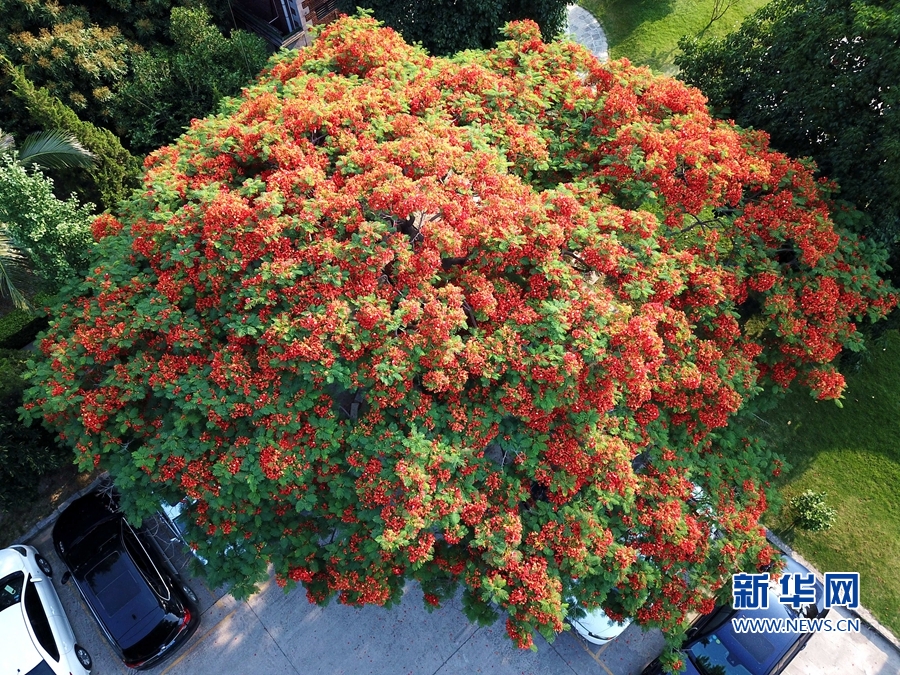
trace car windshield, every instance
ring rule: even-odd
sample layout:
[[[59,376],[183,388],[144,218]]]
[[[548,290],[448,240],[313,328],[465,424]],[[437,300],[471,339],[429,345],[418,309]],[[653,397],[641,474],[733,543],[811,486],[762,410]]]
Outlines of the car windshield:
[[[115,523],[111,524],[107,521],[99,524],[77,540],[77,544],[69,553],[69,565],[76,577],[83,578],[84,568],[89,564],[93,564],[102,553],[115,545],[118,538]]]
[[[25,575],[21,572],[15,572],[0,579],[0,612],[20,602],[22,589]]]
[[[45,661],[41,660],[34,668],[29,671],[24,675],[55,675],[54,671]]]
[[[692,663],[702,675],[753,675],[746,667],[740,664],[735,656],[721,642],[715,634],[711,634],[694,643],[687,651]]]

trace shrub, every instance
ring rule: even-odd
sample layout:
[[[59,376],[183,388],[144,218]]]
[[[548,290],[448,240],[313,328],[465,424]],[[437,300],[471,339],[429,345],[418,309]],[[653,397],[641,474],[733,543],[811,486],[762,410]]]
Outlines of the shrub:
[[[812,490],[807,490],[792,498],[790,504],[794,517],[794,524],[801,529],[813,532],[827,530],[832,526],[836,518],[836,511],[825,503],[827,493],[823,492],[819,493]]]
[[[149,152],[174,140],[194,118],[203,116],[213,111],[223,97],[236,95],[263,67],[268,57],[268,48],[264,40],[253,34],[236,29],[226,38],[213,23],[210,15],[205,9],[172,8],[170,31],[174,46],[161,45],[135,56],[132,62],[133,72],[114,97],[115,123],[135,152]]]
[[[93,204],[80,204],[74,195],[63,201],[54,195],[52,180],[39,172],[26,170],[12,157],[0,158],[0,219],[14,244],[26,253],[35,272],[55,289],[70,279],[83,275],[87,268],[89,251],[92,243],[90,226]]]

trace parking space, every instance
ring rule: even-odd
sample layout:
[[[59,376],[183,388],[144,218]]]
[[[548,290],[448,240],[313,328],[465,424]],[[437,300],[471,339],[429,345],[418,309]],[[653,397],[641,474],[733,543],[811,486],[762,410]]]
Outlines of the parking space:
[[[503,621],[489,627],[472,626],[464,616],[459,598],[429,614],[424,608],[420,589],[411,583],[400,606],[387,610],[375,607],[353,608],[334,603],[324,608],[309,604],[301,588],[286,594],[271,578],[251,600],[241,603],[222,591],[211,591],[198,579],[188,581],[197,594],[202,612],[202,625],[186,647],[150,673],[154,675],[253,675],[257,673],[271,675],[450,675],[475,673],[495,675],[637,675],[660,651],[664,642],[659,631],[644,632],[632,625],[616,640],[602,647],[590,645],[569,630],[550,644],[536,637],[537,652],[517,650],[506,636]],[[817,634],[786,671],[786,675],[895,675],[900,674],[900,653],[873,631],[864,627],[860,634]],[[95,675],[122,675],[131,672],[118,660],[72,584],[60,585],[63,565],[54,554],[49,527],[27,543],[36,546],[55,567],[54,582],[79,642],[93,655]],[[176,558],[179,567],[185,560]]]

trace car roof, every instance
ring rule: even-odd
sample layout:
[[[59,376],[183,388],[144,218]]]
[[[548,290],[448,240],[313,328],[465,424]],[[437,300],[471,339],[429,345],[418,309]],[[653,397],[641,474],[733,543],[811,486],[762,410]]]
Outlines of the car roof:
[[[43,659],[34,644],[26,626],[21,603],[17,603],[0,612],[0,635],[3,641],[4,648],[0,648],[0,673],[27,673],[37,666]]]
[[[767,674],[771,667],[802,637],[802,633],[736,633],[733,629],[732,621],[728,621],[711,632],[733,653],[742,657],[741,664],[755,675]],[[776,584],[769,587],[768,609],[740,610],[736,611],[732,618],[799,618],[779,601],[779,594]],[[787,564],[784,573],[797,573],[808,574],[809,570],[794,559],[784,555],[783,558]],[[821,607],[824,600],[824,588],[817,579],[815,585],[817,604]]]
[[[167,614],[159,600],[142,575],[125,546],[122,536],[122,528],[127,526],[123,515],[115,510],[115,501],[107,494],[96,490],[76,500],[59,517],[53,531],[54,542],[61,542],[65,550],[64,558],[85,598],[120,648],[125,650],[137,643],[153,630]]]
[[[81,566],[77,580],[91,606],[121,648],[126,649],[140,640],[161,621],[166,614],[158,599],[125,549],[120,536],[101,549]]]
[[[586,616],[573,620],[578,622],[584,629],[597,636],[606,637],[612,635],[617,635],[624,631],[632,622],[630,618],[626,618],[623,622],[617,622],[611,619],[601,607],[594,610],[586,612]]]
[[[113,548],[103,552],[84,569],[82,587],[91,605],[121,648],[126,649],[140,640],[161,621],[166,614],[155,595],[126,551],[121,548]]]

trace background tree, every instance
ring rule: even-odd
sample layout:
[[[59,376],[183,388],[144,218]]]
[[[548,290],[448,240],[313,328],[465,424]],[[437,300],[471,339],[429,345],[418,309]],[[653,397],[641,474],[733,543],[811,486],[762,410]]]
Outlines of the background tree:
[[[226,38],[212,22],[210,14],[202,9],[172,8],[170,32],[174,45],[161,45],[133,57],[131,75],[114,95],[115,127],[123,134],[135,152],[146,153],[172,141],[183,132],[193,118],[203,116],[214,110],[223,97],[235,95],[260,72],[269,55],[267,46],[263,39],[245,31],[235,30]]]
[[[805,166],[769,149],[765,136],[712,120],[698,91],[619,62],[603,65],[575,44],[544,44],[535,22],[513,23],[495,50],[434,59],[369,18],[349,18],[326,27],[309,49],[277,55],[256,86],[147,159],[144,186],[118,213],[95,220],[92,271],[59,305],[32,372],[24,414],[59,430],[84,465],[109,468],[134,519],[154,513],[160,498],[192,497],[190,538],[207,558],[210,580],[246,595],[273,563],[280,584],[304,583],[311,600],[388,605],[400,598],[405,579],[416,578],[436,605],[461,585],[468,616],[489,620],[495,603],[508,612],[508,635],[525,648],[536,629],[550,638],[563,627],[567,598],[665,630],[674,646],[687,611],[709,611],[731,572],[771,561],[758,520],[780,465],[768,449],[734,423],[734,414],[798,379],[820,400],[840,397],[844,380],[829,364],[844,344],[861,348],[855,321],[880,318],[896,301],[878,275],[886,252],[833,227],[829,192]],[[697,509],[690,500],[695,484],[711,497],[713,508]]]
[[[820,174],[838,181],[841,196],[864,210],[871,220],[864,231],[884,242],[895,242],[900,230],[900,92],[895,84],[900,76],[900,4],[894,0],[774,0],[744,22],[739,30],[720,40],[705,42],[686,40],[680,45],[683,53],[677,60],[683,80],[703,90],[718,115],[736,120],[739,125],[767,130],[773,146],[794,156],[810,156],[816,160]]]
[[[338,6],[346,13],[352,13],[358,6],[371,10],[376,18],[401,33],[408,43],[420,43],[433,55],[448,55],[466,49],[481,49],[493,47],[501,37],[500,29],[506,22],[522,19],[532,19],[540,25],[544,39],[549,41],[561,32],[565,26],[567,0],[438,0],[423,3],[416,0],[339,0]]]
[[[78,8],[68,21],[55,21],[49,29],[45,28],[35,32],[23,31],[8,36],[8,45],[5,51],[22,64],[26,77],[43,85],[48,92],[82,115],[89,114],[97,121],[109,118],[111,97],[128,72],[130,45],[116,26],[103,27],[90,23],[91,17],[84,8]]]
[[[0,511],[31,497],[36,493],[41,475],[62,465],[69,460],[69,449],[58,443],[52,434],[37,423],[27,427],[19,422],[18,410],[21,406],[25,384],[21,376],[26,367],[27,356],[20,350],[0,349]]]
[[[118,10],[102,0],[90,3],[90,10],[83,3],[62,1],[32,2],[25,0],[5,0],[0,17],[0,34],[7,36],[0,44],[0,53],[24,70],[25,76],[39,87],[43,87],[95,125],[109,122],[111,95],[127,75],[131,55],[166,38],[170,2],[134,3],[127,0],[113,3]],[[4,128],[22,137],[35,129],[26,112],[9,92],[12,84],[5,73],[0,79],[0,103],[4,110]]]
[[[0,214],[0,241],[0,295],[10,298],[18,309],[28,310],[31,306],[20,288],[28,281],[35,267],[26,249],[28,241],[39,249],[56,246],[60,243],[55,232],[43,239],[46,228],[67,227],[72,220],[61,215],[68,210],[67,216],[75,215],[75,222],[81,221],[81,235],[88,234],[89,207],[81,208],[73,200],[67,204],[56,199],[52,193],[52,182],[40,180],[10,166],[17,163],[19,167],[66,168],[91,168],[94,164],[94,155],[87,151],[71,133],[53,130],[30,135],[16,150],[14,137],[0,131],[0,158],[8,164],[0,170],[0,213],[6,215],[7,220],[15,222],[12,229],[20,236],[12,236]],[[36,257],[44,277],[52,286],[58,283],[56,266],[48,279],[47,270],[40,262],[49,263],[53,256],[38,253]],[[83,237],[77,247],[82,250],[76,261],[80,267],[86,262],[89,237]],[[61,204],[63,209],[53,208]]]
[[[208,54],[193,53],[189,56],[208,59],[195,64],[202,75],[213,75],[219,96],[238,92],[237,87],[257,73],[248,71],[247,62],[252,62],[256,45],[248,35],[238,31],[235,38],[227,38],[234,25],[226,0],[157,0],[150,2],[125,0],[99,1],[86,4],[75,0],[54,0],[49,2],[25,0],[5,0],[0,17],[0,33],[8,37],[0,43],[0,54],[21,70],[25,78],[76,112],[81,119],[97,126],[115,130],[127,141],[127,130],[121,130],[120,110],[114,105],[122,87],[135,80],[134,63],[146,64],[146,52],[162,53],[176,43],[170,28],[171,11],[186,8],[213,19],[221,45],[211,44],[205,37],[202,46],[209,50]],[[5,72],[0,75],[0,104],[4,111],[3,128],[22,138],[39,127],[17,97],[7,92],[13,88],[10,73]],[[234,63],[234,50],[244,50],[246,58],[239,71],[243,80],[235,85],[230,73],[222,72]],[[208,107],[196,108],[191,116],[203,116],[212,111],[214,104],[206,103]],[[142,123],[140,112],[131,110],[127,119]],[[196,105],[205,102],[194,90],[191,98]],[[199,81],[192,80],[186,83],[196,88]]]
[[[703,35],[714,23],[724,17],[725,14],[736,4],[737,0],[713,0],[713,4],[709,21],[700,32],[699,35]]]
[[[0,156],[0,227],[7,236],[13,252],[17,249],[26,256],[32,269],[49,284],[49,290],[55,290],[73,278],[80,278],[87,270],[88,255],[91,244],[90,223],[93,217],[93,204],[80,204],[74,196],[64,201],[54,196],[53,181],[39,172],[26,170],[17,160],[16,153]]]
[[[7,59],[0,57],[0,61],[12,79],[15,94],[24,104],[35,122],[41,126],[69,133],[94,156],[94,165],[88,172],[94,184],[94,190],[86,190],[81,193],[90,199],[96,195],[104,208],[110,208],[127,196],[131,189],[136,186],[140,167],[138,160],[125,149],[117,137],[110,131],[81,120],[74,111],[44,89],[37,87],[17,68]]]

